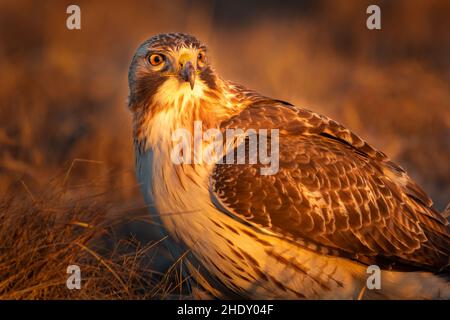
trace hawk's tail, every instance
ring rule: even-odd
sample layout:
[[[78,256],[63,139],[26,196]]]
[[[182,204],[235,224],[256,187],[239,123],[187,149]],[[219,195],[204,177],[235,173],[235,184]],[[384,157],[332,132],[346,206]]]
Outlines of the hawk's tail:
[[[373,290],[375,294],[381,294],[383,299],[391,299],[434,300],[446,300],[450,299],[450,281],[441,275],[439,276],[426,272],[385,272],[381,279],[381,284],[382,290],[375,292],[378,290]]]

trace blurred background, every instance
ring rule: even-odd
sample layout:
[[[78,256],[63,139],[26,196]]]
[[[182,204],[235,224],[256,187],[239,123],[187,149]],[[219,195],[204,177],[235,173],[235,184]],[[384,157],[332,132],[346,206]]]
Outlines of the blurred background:
[[[13,1],[0,0],[0,195],[22,180],[31,190],[38,188],[72,165],[69,183],[74,185],[102,179],[105,190],[117,189],[114,198],[121,207],[137,207],[142,204],[134,179],[130,113],[127,109],[127,69],[133,53],[141,41],[160,32],[185,32],[193,34],[208,44],[214,64],[220,75],[266,94],[320,112],[341,122],[385,152],[407,170],[432,197],[438,210],[442,210],[450,199],[450,3],[445,0],[413,0],[377,1],[354,0],[284,1],[197,1],[183,0],[161,1],[75,1],[81,8],[81,30],[70,31],[66,27],[66,9],[73,1]],[[366,6],[377,3],[381,7],[382,31],[366,29]]]
[[[271,1],[265,0],[235,1],[199,1],[183,0],[161,1],[0,1],[0,196],[18,197],[24,194],[35,200],[34,195],[49,188],[49,183],[55,179],[63,180],[66,194],[89,202],[89,195],[107,194],[107,206],[102,206],[109,214],[130,215],[147,214],[134,175],[134,159],[131,135],[131,115],[127,108],[127,71],[134,51],[142,41],[156,34],[166,32],[185,32],[195,35],[209,46],[213,63],[221,76],[273,97],[322,113],[342,123],[383,151],[408,171],[433,199],[438,210],[442,211],[450,199],[450,0],[359,0]],[[367,30],[366,25],[366,9],[371,3],[381,6],[382,30]],[[72,3],[81,7],[81,30],[67,30],[66,25],[66,9]],[[145,227],[142,234],[151,240],[153,236]]]

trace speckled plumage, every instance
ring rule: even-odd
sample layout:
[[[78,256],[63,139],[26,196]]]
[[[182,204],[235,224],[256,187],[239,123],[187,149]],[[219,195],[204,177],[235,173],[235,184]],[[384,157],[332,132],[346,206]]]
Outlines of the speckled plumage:
[[[176,243],[173,248],[188,249],[190,253],[186,262],[193,276],[201,286],[217,297],[272,298],[355,298],[365,284],[367,265],[376,264],[383,268],[383,291],[366,293],[367,297],[419,298],[448,297],[448,285],[444,279],[434,276],[431,272],[448,272],[449,254],[449,227],[446,219],[432,208],[432,202],[425,193],[399,166],[345,127],[326,117],[279,100],[269,98],[220,78],[208,62],[195,61],[198,52],[206,52],[206,47],[193,37],[182,34],[166,34],[151,38],[140,46],[133,59],[129,72],[130,94],[129,106],[134,116],[134,138],[136,149],[136,171],[145,199]],[[178,128],[192,129],[195,120],[200,120],[206,128],[280,129],[280,169],[274,176],[259,175],[260,164],[172,164],[169,154],[174,145],[171,134]],[[197,77],[193,89],[178,76],[183,66],[177,62],[187,54],[196,69]],[[158,70],[148,65],[147,56],[155,52],[164,54],[165,62]]]

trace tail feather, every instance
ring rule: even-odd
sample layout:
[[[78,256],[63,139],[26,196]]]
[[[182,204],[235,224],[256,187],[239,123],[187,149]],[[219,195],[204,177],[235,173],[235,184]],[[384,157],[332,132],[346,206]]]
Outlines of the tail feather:
[[[387,272],[382,275],[382,280],[381,284],[382,288],[381,293],[384,299],[399,299],[428,300],[433,299],[442,300],[446,300],[450,299],[450,283],[445,276],[439,276],[426,272],[408,272],[404,273],[400,272]]]

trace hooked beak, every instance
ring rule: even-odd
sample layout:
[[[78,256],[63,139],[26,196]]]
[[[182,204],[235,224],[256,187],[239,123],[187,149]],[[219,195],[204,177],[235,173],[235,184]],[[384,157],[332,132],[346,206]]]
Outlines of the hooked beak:
[[[181,78],[185,81],[189,82],[192,91],[192,88],[193,90],[195,84],[195,80],[196,74],[195,69],[191,61],[187,61],[182,67],[180,72]]]

